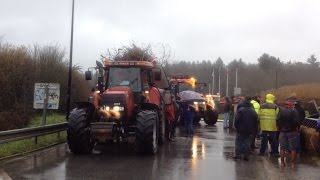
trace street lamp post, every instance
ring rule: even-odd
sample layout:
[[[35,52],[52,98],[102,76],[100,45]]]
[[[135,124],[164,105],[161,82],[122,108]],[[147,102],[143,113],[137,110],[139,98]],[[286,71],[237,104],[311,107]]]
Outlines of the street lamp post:
[[[219,66],[219,96],[221,93],[220,89],[221,91],[220,86],[221,80],[220,76],[221,66]]]
[[[72,12],[71,29],[71,36],[70,47],[70,51],[69,68],[69,74],[68,81],[67,98],[67,113],[66,118],[68,121],[69,117],[70,108],[71,94],[71,90],[72,74],[72,63],[73,47],[73,35],[74,19],[74,0],[72,0]]]
[[[228,85],[229,81],[228,83],[229,79],[228,72],[229,74],[228,69],[227,67],[226,71],[227,69],[227,74],[226,79],[227,77],[226,84],[226,95],[228,98],[229,94],[229,85],[228,87],[229,83]]]
[[[214,72],[214,68],[213,66],[212,79],[212,94],[214,94],[214,86],[215,88],[214,84],[214,79],[215,81],[214,77],[215,79]]]
[[[278,66],[276,66],[275,79],[275,89],[277,89],[278,85]]]
[[[238,68],[236,68],[236,89],[238,86]]]

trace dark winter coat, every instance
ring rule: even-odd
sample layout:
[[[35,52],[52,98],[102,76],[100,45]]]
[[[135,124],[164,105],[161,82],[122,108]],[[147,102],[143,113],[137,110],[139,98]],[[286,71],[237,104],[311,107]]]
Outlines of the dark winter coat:
[[[300,104],[296,104],[295,107],[296,111],[297,110],[299,117],[299,124],[301,124],[304,119],[305,119],[306,115],[304,110]]]
[[[241,107],[238,110],[236,114],[235,122],[235,126],[237,133],[250,134],[254,133],[257,129],[258,119],[258,117],[256,113],[252,107],[250,102],[243,102],[245,103],[241,103]]]
[[[224,108],[224,113],[227,113],[231,111],[232,105],[229,101],[227,101],[224,103],[223,110]]]
[[[280,108],[280,110],[278,114],[277,120],[276,122],[279,129],[279,131],[284,132],[292,132],[296,130],[299,125],[299,116],[298,111],[294,108],[290,108],[284,107],[286,108]]]
[[[182,111],[184,118],[193,119],[195,110],[194,109],[194,108],[189,105],[188,102],[183,102],[182,104],[181,102],[180,108],[182,108]]]

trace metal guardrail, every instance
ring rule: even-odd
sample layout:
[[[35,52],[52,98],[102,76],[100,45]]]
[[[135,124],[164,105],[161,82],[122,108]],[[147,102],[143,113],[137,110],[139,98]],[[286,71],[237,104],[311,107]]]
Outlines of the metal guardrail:
[[[316,129],[317,124],[317,120],[319,120],[315,118],[311,118],[307,117],[309,118],[304,118],[306,119],[302,121],[301,125],[305,126],[309,128],[313,128]]]
[[[20,140],[24,139],[31,138],[35,137],[36,138],[39,136],[55,133],[63,131],[67,129],[67,122],[63,123],[49,125],[38,127],[27,128],[19,129],[4,131],[0,131],[0,144],[6,143],[8,142]]]

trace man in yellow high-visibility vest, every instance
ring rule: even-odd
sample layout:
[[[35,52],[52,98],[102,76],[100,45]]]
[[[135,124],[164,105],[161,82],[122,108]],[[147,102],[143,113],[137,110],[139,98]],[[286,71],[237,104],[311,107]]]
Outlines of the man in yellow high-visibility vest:
[[[263,156],[268,145],[268,136],[270,137],[271,145],[271,150],[270,154],[273,156],[279,156],[279,152],[278,147],[279,149],[279,143],[277,137],[277,132],[278,130],[276,125],[276,121],[279,110],[278,106],[274,103],[275,99],[275,96],[271,94],[267,94],[266,97],[266,102],[260,106],[259,115],[260,128],[262,132],[261,136],[262,136],[260,151],[260,156]]]

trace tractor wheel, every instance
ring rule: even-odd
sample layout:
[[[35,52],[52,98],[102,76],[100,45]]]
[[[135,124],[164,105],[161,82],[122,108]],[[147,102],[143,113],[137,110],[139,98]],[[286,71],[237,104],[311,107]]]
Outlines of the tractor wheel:
[[[156,112],[148,110],[146,110],[138,113],[136,121],[136,131],[135,148],[136,152],[140,153],[155,154],[156,154],[158,146],[158,125],[158,116]]]
[[[217,111],[215,111],[212,109],[208,109],[206,112],[206,114],[204,118],[205,123],[208,125],[212,125],[216,124],[216,123],[218,119],[218,115]]]
[[[86,111],[86,109],[75,109],[70,113],[69,117],[67,133],[67,139],[69,147],[70,150],[75,154],[87,154],[92,152],[93,146],[94,145],[90,138],[90,128],[88,122],[88,115]]]

